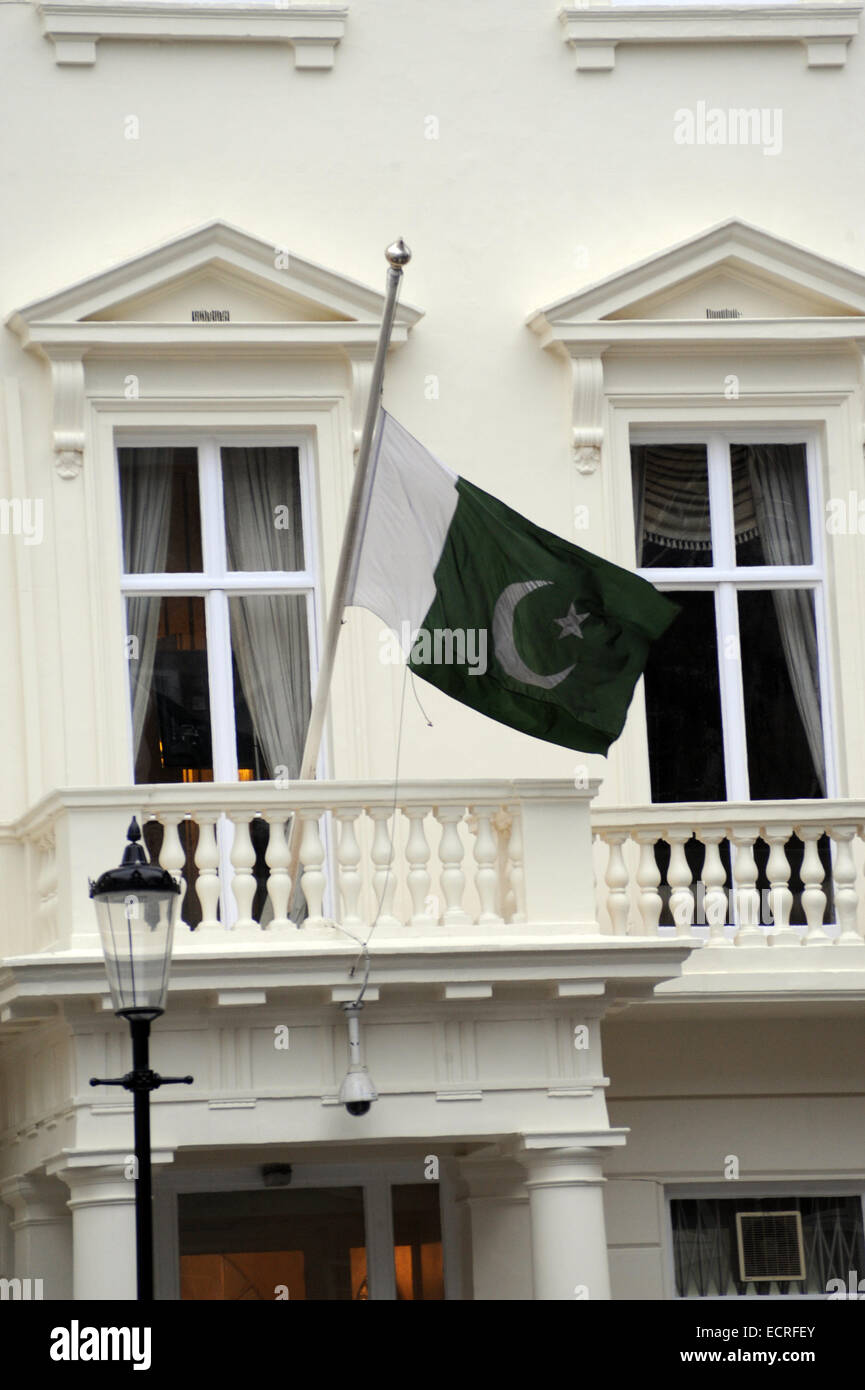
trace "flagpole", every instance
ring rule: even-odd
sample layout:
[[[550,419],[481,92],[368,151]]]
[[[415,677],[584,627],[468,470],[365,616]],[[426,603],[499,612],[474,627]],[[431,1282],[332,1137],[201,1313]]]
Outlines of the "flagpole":
[[[372,447],[379,410],[386,356],[390,341],[403,268],[411,260],[411,252],[401,238],[388,247],[385,253],[388,264],[385,305],[373,365],[369,395],[329,613],[316,687],[299,773],[300,781],[313,779],[318,760],[344,609],[351,580],[356,548],[366,513],[375,469],[371,467]],[[298,819],[295,814],[290,832],[288,872],[294,896],[300,849]]]

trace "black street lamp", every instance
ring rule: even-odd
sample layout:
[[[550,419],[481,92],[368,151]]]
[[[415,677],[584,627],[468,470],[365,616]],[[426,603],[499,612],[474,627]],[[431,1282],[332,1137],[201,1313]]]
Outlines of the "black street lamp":
[[[131,1030],[133,1069],[120,1079],[91,1078],[90,1085],[120,1085],[133,1093],[134,1114],[137,1301],[153,1302],[152,1172],[150,1130],[150,1092],[164,1084],[192,1084],[193,1077],[161,1077],[149,1068],[150,1023],[164,1012],[174,928],[180,904],[180,886],[168,871],[148,861],[140,844],[141,832],[135,817],[129,827],[121,866],[103,873],[96,882],[90,881],[90,895],[95,903],[109,983],[115,1013],[128,1019]]]

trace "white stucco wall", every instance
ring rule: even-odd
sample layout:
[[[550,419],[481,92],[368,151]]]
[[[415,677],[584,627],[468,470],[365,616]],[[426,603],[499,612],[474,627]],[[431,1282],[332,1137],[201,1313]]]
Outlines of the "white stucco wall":
[[[552,7],[447,1],[432,7],[363,0],[353,4],[332,72],[297,72],[281,45],[100,43],[95,68],[58,68],[30,4],[3,6],[0,23],[8,73],[1,96],[5,132],[0,177],[10,194],[0,228],[0,312],[10,311],[214,217],[380,288],[385,243],[401,232],[415,251],[403,294],[427,314],[390,366],[385,402],[401,421],[449,464],[539,522],[601,552],[608,548],[608,518],[598,514],[589,531],[574,537],[568,523],[580,494],[569,452],[570,385],[565,365],[541,350],[523,320],[537,307],[733,215],[865,270],[860,185],[863,160],[859,98],[865,73],[865,39],[853,40],[845,69],[810,70],[796,45],[621,48],[612,74],[577,74]],[[81,781],[105,735],[87,698],[88,685],[118,678],[112,635],[89,623],[83,593],[89,559],[72,509],[47,520],[46,540],[31,555],[38,677],[40,769],[21,736],[24,704],[38,697],[22,680],[18,614],[11,547],[0,545],[0,631],[8,658],[0,669],[0,721],[10,733],[0,796],[0,819],[15,815],[35,793],[61,781]],[[497,727],[422,688],[435,729],[429,731],[409,694],[402,762],[404,775],[572,775],[576,756]],[[399,678],[378,664],[377,620],[356,616],[365,634],[366,728],[339,733],[335,772],[392,776]],[[20,383],[27,479],[33,495],[52,495],[49,374],[5,329],[0,335],[0,369]],[[673,139],[675,112],[700,103],[781,111],[782,149],[768,156],[758,146],[684,146]],[[628,779],[634,754],[621,744],[610,759],[605,795],[619,800],[646,795],[645,770]],[[84,668],[73,698],[56,677],[59,644]],[[0,495],[13,492],[6,439],[0,449]],[[58,599],[56,562],[64,551],[73,584]],[[851,690],[862,685],[857,669],[845,672]],[[424,395],[431,376],[438,379],[438,399]],[[125,138],[134,115],[139,138]]]

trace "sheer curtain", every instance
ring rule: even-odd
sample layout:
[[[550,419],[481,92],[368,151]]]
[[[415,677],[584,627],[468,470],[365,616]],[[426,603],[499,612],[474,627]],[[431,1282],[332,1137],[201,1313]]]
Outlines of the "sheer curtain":
[[[811,542],[806,474],[800,450],[783,445],[753,445],[748,447],[748,469],[758,525],[766,562],[779,565],[798,565],[811,563]],[[773,590],[773,598],[789,677],[822,794],[826,792],[824,750],[820,700],[819,671],[813,602],[811,590]]]
[[[167,553],[172,485],[172,449],[137,448],[119,451],[121,488],[124,568],[127,574],[158,573],[164,571]],[[132,595],[127,598],[127,634],[137,639],[137,660],[130,657],[134,759],[138,758],[151,690],[157,643],[161,599],[146,595]]]
[[[242,689],[272,776],[277,767],[286,767],[290,778],[298,775],[310,709],[310,680],[306,598],[299,595],[257,594],[230,598],[232,643]],[[252,572],[297,570],[303,568],[303,540],[296,456],[293,450],[267,448],[223,449],[223,482],[228,560],[231,570]]]

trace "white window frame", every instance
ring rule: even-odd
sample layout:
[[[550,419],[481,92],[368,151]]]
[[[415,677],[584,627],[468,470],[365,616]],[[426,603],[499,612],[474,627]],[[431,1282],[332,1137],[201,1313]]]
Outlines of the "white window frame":
[[[865,1230],[865,1189],[855,1182],[821,1181],[748,1183],[736,1181],[734,1185],[729,1182],[721,1184],[672,1184],[664,1188],[665,1234],[665,1260],[668,1296],[673,1301],[697,1304],[712,1302],[729,1304],[750,1301],[773,1301],[783,1303],[795,1301],[826,1301],[827,1293],[715,1295],[691,1297],[679,1294],[676,1287],[674,1240],[671,1205],[672,1201],[715,1199],[733,1201],[737,1198],[748,1199],[757,1198],[858,1197],[862,1206],[863,1226]],[[859,1277],[865,1277],[864,1269]]]
[[[205,603],[208,672],[214,784],[238,781],[236,734],[228,598],[259,593],[303,594],[307,599],[310,692],[314,690],[318,672],[321,628],[320,570],[312,451],[310,437],[301,431],[259,432],[255,430],[204,432],[198,430],[145,432],[134,430],[115,430],[115,479],[120,512],[120,477],[117,451],[122,448],[193,448],[197,449],[203,568],[201,573],[126,574],[123,564],[122,533],[118,536],[124,618],[128,596],[202,596]],[[227,447],[270,447],[295,447],[298,451],[305,569],[301,571],[238,572],[227,569],[220,449]],[[127,717],[131,782],[135,784],[131,697]],[[327,776],[321,753],[318,777]]]
[[[186,595],[204,597],[214,785],[238,783],[235,710],[228,598],[258,593],[306,595],[310,699],[317,685],[322,633],[321,569],[312,439],[307,431],[294,430],[221,429],[217,431],[196,428],[149,431],[117,428],[114,432],[114,474],[117,515],[123,520],[118,451],[122,448],[195,448],[197,452],[203,571],[199,573],[127,574],[124,566],[122,524],[117,533],[124,631],[128,645],[127,598],[135,594],[151,594],[155,597]],[[269,447],[296,447],[298,454],[305,570],[295,572],[267,571],[259,572],[231,571],[227,567],[220,449],[227,447]],[[232,929],[240,913],[230,887],[234,873],[230,855],[235,833],[226,815],[221,814],[215,826],[219,860],[220,918],[226,930]],[[136,787],[131,693],[127,672],[126,725],[130,783]],[[325,909],[330,911],[332,868],[330,818],[326,816],[322,829],[327,868]],[[328,778],[327,750],[323,739],[316,767],[316,779]]]
[[[396,1301],[393,1224],[392,1187],[421,1182],[423,1174],[423,1159],[359,1163],[296,1163],[287,1155],[292,1164],[291,1188],[313,1188],[347,1186],[363,1188],[366,1247],[370,1301]],[[154,1230],[156,1299],[160,1301],[180,1299],[180,1268],[178,1198],[180,1193],[192,1193],[266,1190],[260,1166],[224,1170],[212,1169],[195,1172],[167,1171],[154,1177]],[[446,1157],[440,1163],[438,1186],[446,1302],[462,1299],[459,1226],[456,1192],[456,1173]]]
[[[782,588],[810,589],[813,593],[821,699],[827,800],[837,796],[837,768],[826,601],[826,556],[820,519],[824,516],[818,436],[813,428],[777,427],[768,425],[727,428],[694,428],[678,424],[670,427],[631,425],[628,442],[633,445],[692,443],[706,445],[713,567],[640,568],[636,572],[662,591],[714,591],[720,697],[725,767],[726,800],[736,802],[750,801],[744,699],[741,660],[724,659],[726,640],[732,637],[740,653],[737,591]],[[719,568],[717,560],[735,560],[735,546],[730,459],[731,444],[796,443],[805,445],[812,551],[812,565],[736,567],[732,562]]]

